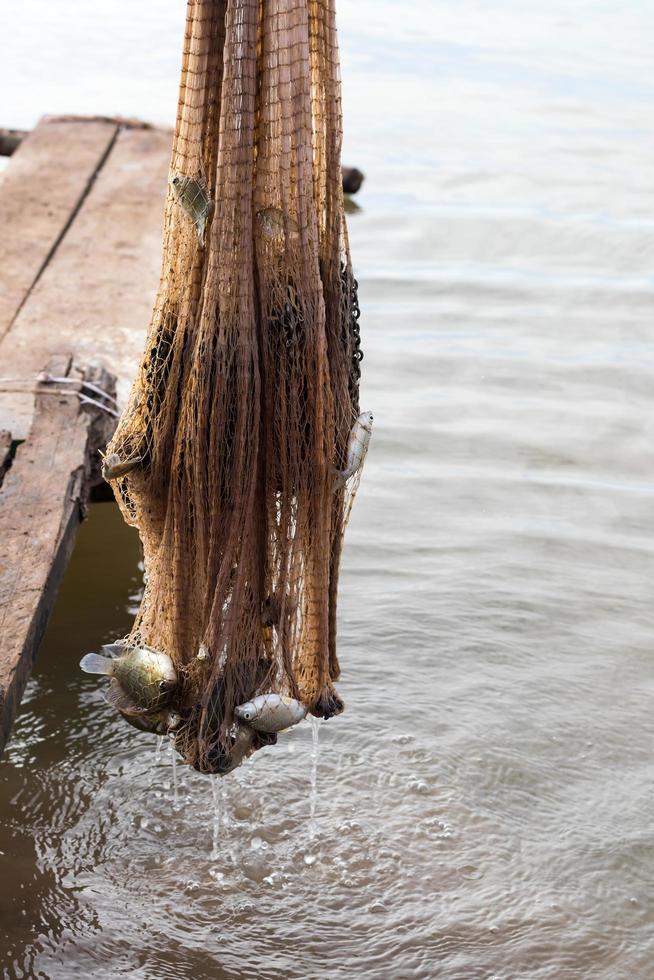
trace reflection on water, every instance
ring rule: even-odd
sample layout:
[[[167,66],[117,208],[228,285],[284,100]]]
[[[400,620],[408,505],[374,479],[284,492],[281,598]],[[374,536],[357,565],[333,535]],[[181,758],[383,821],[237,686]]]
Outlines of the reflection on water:
[[[654,193],[650,51],[654,12],[646,3],[494,4],[414,1],[404,8],[362,0],[341,6],[348,158],[368,175],[349,225],[360,290],[365,358],[363,407],[375,411],[375,432],[346,544],[339,623],[346,714],[321,726],[316,796],[311,797],[313,732],[305,722],[218,785],[180,766],[175,794],[170,750],[111,716],[96,682],[76,667],[82,654],[127,631],[140,587],[137,541],[108,504],[91,509],[0,772],[0,849],[4,852],[0,918],[8,976],[178,978],[441,977],[445,980],[617,980],[652,976],[654,842],[651,821],[654,739],[652,654],[654,366],[652,355]],[[119,100],[116,110],[138,115],[140,106]]]

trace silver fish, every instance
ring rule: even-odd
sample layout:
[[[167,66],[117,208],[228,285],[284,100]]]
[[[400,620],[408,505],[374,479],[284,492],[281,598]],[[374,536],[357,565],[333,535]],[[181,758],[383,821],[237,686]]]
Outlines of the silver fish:
[[[169,702],[177,684],[177,675],[171,659],[167,654],[145,647],[137,647],[117,643],[101,647],[107,655],[88,653],[80,662],[81,669],[87,673],[109,675],[112,681],[103,696],[107,702],[122,711],[135,714],[157,711]]]
[[[137,457],[127,460],[122,460],[118,453],[111,453],[102,457],[102,465],[101,470],[103,479],[108,482],[122,477],[126,475],[138,466],[142,461],[142,457]]]
[[[267,238],[273,239],[284,235],[286,230],[285,219],[284,213],[279,208],[271,207],[257,211],[257,218],[263,234]],[[290,214],[286,219],[290,238],[297,238],[299,234],[299,226],[297,222]]]
[[[200,242],[204,246],[207,219],[213,204],[210,198],[206,187],[200,179],[175,174],[170,181],[174,196],[184,211],[194,222]]]
[[[361,468],[367,452],[372,433],[373,412],[364,412],[358,416],[351,430],[348,440],[347,448],[346,467],[343,471],[336,471],[339,483],[343,484]]]
[[[307,714],[307,707],[295,699],[276,693],[262,694],[235,708],[234,713],[237,718],[246,724],[259,731],[270,733],[279,732],[301,721]]]

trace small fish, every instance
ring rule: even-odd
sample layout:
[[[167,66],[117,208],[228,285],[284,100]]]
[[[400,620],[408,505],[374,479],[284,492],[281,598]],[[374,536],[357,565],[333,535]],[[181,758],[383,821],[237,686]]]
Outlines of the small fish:
[[[170,711],[165,708],[161,712],[142,714],[125,713],[124,718],[134,727],[141,731],[162,735],[173,732],[181,726],[181,717],[177,714]]]
[[[252,700],[235,708],[234,713],[237,718],[258,731],[270,733],[281,731],[301,721],[307,715],[307,708],[296,699],[275,693],[270,693],[257,696]]]
[[[364,412],[358,416],[353,426],[348,439],[346,468],[342,471],[336,470],[336,475],[341,486],[353,475],[357,472],[362,465],[366,455],[371,437],[372,431],[373,416],[372,412]]]
[[[273,239],[284,235],[286,230],[284,212],[277,208],[272,207],[268,207],[257,212],[257,218],[263,234],[267,238]],[[298,237],[299,233],[299,226],[296,220],[289,215],[287,218],[289,237],[294,239]]]
[[[138,466],[142,461],[142,457],[136,457],[129,460],[122,460],[118,453],[111,453],[102,457],[102,465],[101,470],[103,479],[108,482],[122,477],[126,475]]]
[[[168,703],[177,684],[177,677],[173,663],[168,655],[146,647],[134,647],[119,642],[101,647],[109,656],[89,653],[80,662],[81,669],[87,673],[109,675],[112,681],[103,696],[107,702],[122,711],[136,714],[156,711]]]
[[[187,176],[175,175],[171,180],[171,185],[174,196],[184,211],[194,222],[201,245],[204,245],[207,219],[213,205],[205,185],[201,180]]]

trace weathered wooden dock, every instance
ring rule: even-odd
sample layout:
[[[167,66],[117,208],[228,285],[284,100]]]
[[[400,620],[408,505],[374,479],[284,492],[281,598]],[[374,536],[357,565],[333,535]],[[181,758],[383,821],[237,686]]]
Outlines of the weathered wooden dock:
[[[159,277],[163,209],[172,133],[125,120],[46,118],[29,134],[2,133],[0,151],[12,154],[8,167],[0,173],[0,630],[0,750],[4,747],[61,581],[97,470],[97,449],[104,444],[114,422],[111,414],[82,399],[84,395],[96,396],[81,384],[88,380],[124,399],[139,359]],[[37,376],[43,372],[69,381],[37,383]],[[97,400],[110,409],[113,404],[100,396]]]

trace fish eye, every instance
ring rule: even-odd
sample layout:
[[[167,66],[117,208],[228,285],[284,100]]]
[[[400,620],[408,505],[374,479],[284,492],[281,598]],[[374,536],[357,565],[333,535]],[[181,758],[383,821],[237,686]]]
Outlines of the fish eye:
[[[176,185],[177,184],[180,182],[180,178],[179,176],[175,176],[172,180],[172,183]]]
[[[251,713],[248,711],[244,713],[244,716],[245,720],[250,720],[251,718]]]
[[[159,682],[159,689],[160,691],[164,691],[167,689],[167,685],[165,681],[163,681],[163,680]]]

